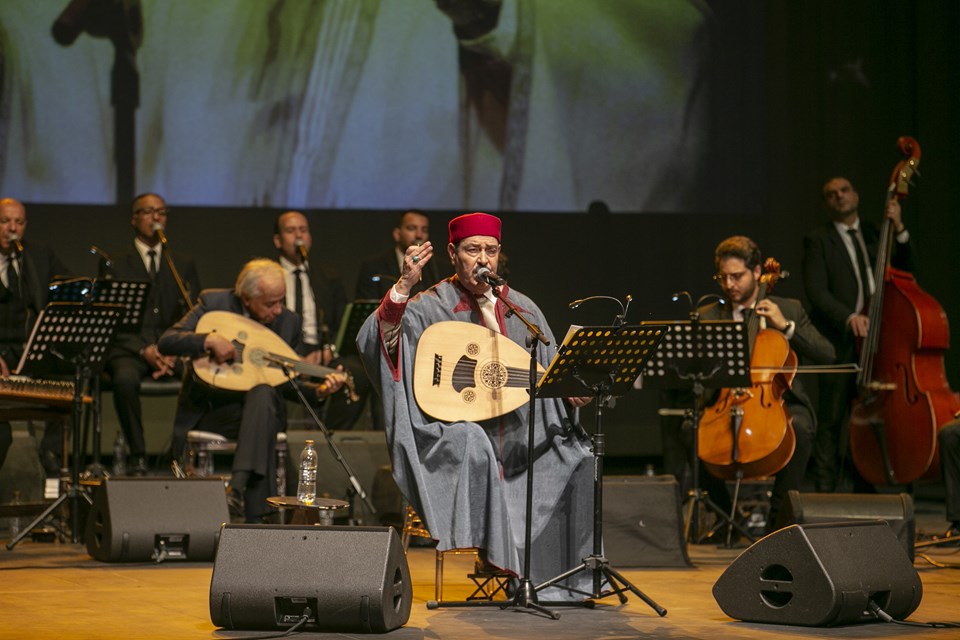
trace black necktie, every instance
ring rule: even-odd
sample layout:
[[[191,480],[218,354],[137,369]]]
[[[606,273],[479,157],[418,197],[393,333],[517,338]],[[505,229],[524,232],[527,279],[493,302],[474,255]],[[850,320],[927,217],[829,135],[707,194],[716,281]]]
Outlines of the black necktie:
[[[150,249],[147,253],[149,257],[150,261],[149,266],[149,274],[151,278],[155,280],[157,273],[156,250]]]
[[[295,279],[295,312],[302,320],[304,307],[303,302],[303,284],[302,279],[303,269],[297,269],[293,272]]]
[[[8,259],[6,272],[7,276],[7,287],[13,297],[20,297],[19,275],[14,265],[14,259],[12,255]]]
[[[869,268],[867,264],[867,259],[858,237],[858,229],[852,228],[847,230],[853,243],[857,259],[857,267],[859,271],[861,282],[863,286],[864,298],[868,297],[874,293],[870,290],[869,279]]]

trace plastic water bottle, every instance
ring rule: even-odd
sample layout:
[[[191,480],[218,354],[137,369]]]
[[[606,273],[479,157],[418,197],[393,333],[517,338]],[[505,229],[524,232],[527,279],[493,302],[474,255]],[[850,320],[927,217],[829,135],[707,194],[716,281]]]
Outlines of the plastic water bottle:
[[[127,474],[126,455],[126,445],[122,430],[118,430],[113,446],[113,472],[114,476],[123,476]]]
[[[316,479],[318,463],[318,456],[313,440],[306,440],[300,457],[299,478],[297,494],[297,498],[300,503],[308,505],[312,505],[316,498]]]
[[[17,514],[10,519],[9,530],[10,539],[13,540],[20,534],[20,516]],[[12,497],[11,506],[17,506],[21,504],[21,494],[19,490],[15,490]]]

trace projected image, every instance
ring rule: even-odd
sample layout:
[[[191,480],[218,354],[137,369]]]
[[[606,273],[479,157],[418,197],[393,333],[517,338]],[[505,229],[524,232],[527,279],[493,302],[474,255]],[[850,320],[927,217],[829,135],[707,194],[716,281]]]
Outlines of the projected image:
[[[0,104],[0,192],[35,202],[111,203],[119,199],[116,147],[128,143],[134,191],[157,190],[178,204],[378,209],[409,206],[455,210],[584,211],[592,200],[603,200],[613,211],[684,211],[697,191],[707,144],[705,70],[709,56],[706,15],[699,2],[600,0],[204,0],[5,0],[0,7],[0,50],[3,56]],[[116,124],[114,104],[138,79],[139,91],[134,117],[135,145]],[[66,47],[54,41],[50,27],[59,19],[75,39]],[[132,78],[113,72],[116,47],[131,64]]]

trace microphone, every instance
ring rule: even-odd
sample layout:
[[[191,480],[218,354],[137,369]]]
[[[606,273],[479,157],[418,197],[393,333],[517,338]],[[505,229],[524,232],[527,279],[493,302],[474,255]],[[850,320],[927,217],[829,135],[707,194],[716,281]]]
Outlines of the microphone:
[[[18,234],[14,233],[10,233],[8,236],[8,239],[13,245],[14,252],[18,254],[22,254],[24,250]]]
[[[100,249],[95,245],[91,245],[88,250],[92,254],[97,255],[103,260],[104,264],[107,269],[113,269],[113,262],[107,253]]]
[[[478,268],[475,272],[475,277],[480,281],[485,282],[491,286],[501,286],[507,283],[506,281],[495,273],[491,271],[488,267],[483,266]]]
[[[167,239],[164,233],[164,226],[159,222],[154,222],[152,227],[154,231],[157,235],[161,242],[161,244],[165,246],[167,243]]]
[[[304,241],[298,237],[295,241],[295,245],[301,257],[302,262],[305,263],[307,262],[307,252]]]

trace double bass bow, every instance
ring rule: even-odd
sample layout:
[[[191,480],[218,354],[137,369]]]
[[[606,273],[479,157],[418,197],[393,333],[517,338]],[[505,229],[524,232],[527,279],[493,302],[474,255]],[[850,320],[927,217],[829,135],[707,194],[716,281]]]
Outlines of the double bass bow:
[[[794,452],[796,441],[791,417],[785,406],[783,396],[790,387],[797,370],[798,360],[783,332],[762,328],[757,333],[751,352],[751,387],[738,389],[723,388],[716,402],[705,410],[698,431],[698,446],[700,459],[711,474],[722,479],[753,478],[775,474],[788,463]],[[774,258],[768,258],[761,274],[757,302],[762,300],[782,276],[780,265]]]
[[[935,477],[938,472],[937,432],[960,408],[960,399],[948,386],[944,369],[943,353],[949,348],[949,328],[945,312],[937,301],[918,286],[912,274],[889,266],[894,236],[891,220],[884,218],[873,274],[876,290],[870,301],[868,331],[861,348],[860,369],[857,380],[859,395],[852,408],[850,423],[850,445],[853,462],[864,479],[874,484],[906,484],[923,477]],[[907,197],[910,180],[917,169],[921,154],[918,141],[906,136],[898,139],[898,149],[904,157],[894,168],[887,191],[884,211],[889,202]]]

